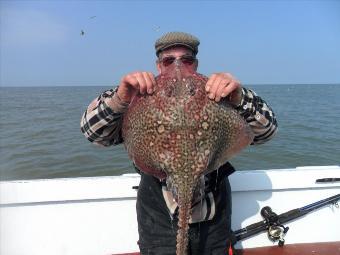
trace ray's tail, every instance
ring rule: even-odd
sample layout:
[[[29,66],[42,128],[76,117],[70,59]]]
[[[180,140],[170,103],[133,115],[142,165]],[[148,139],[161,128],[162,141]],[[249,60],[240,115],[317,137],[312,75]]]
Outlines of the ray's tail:
[[[187,255],[188,238],[189,222],[190,217],[191,213],[191,196],[190,191],[189,191],[182,193],[182,192],[178,194],[179,213],[178,218],[178,223],[177,240],[176,251],[176,255]]]

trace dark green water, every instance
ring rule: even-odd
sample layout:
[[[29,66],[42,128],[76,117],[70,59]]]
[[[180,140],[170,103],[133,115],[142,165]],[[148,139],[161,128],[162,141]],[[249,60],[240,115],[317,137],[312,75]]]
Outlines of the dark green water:
[[[80,118],[90,101],[106,88],[96,87],[35,87],[33,88],[0,88],[1,95],[0,130],[0,172],[2,180],[89,176],[117,175],[134,171],[123,146],[119,146],[107,148],[95,146],[86,140],[80,131]],[[272,85],[248,86],[269,103],[276,113],[279,125],[279,131],[274,139],[266,144],[248,147],[244,152],[231,161],[238,170],[269,169],[274,169],[316,165],[340,165],[340,85],[319,85]]]

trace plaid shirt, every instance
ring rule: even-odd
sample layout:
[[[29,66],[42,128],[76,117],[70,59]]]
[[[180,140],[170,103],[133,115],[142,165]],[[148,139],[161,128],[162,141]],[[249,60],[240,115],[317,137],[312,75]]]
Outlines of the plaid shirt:
[[[121,132],[122,118],[124,113],[127,108],[128,104],[117,104],[116,109],[111,109],[105,101],[112,98],[117,90],[117,88],[105,91],[91,102],[81,119],[81,130],[87,139],[93,143],[105,146],[117,145],[123,142]],[[261,144],[266,142],[273,137],[277,130],[277,124],[275,116],[272,110],[265,101],[255,94],[251,89],[242,88],[242,99],[240,105],[236,108],[252,129],[255,136],[252,144]]]
[[[121,102],[115,94],[118,88],[104,92],[91,102],[81,119],[81,130],[87,139],[93,143],[104,146],[116,145],[123,142],[122,133],[121,131],[123,115],[128,108],[128,104]],[[274,113],[267,103],[258,96],[251,89],[242,88],[242,99],[240,105],[236,108],[241,116],[244,118],[251,128],[254,134],[254,139],[252,144],[261,144],[266,142],[273,137],[277,130],[277,122]],[[194,197],[193,201],[202,201],[192,206],[192,216],[189,222],[196,222],[213,219],[215,212],[215,201],[217,194],[207,190],[207,184],[210,179],[211,173],[202,177],[198,189],[202,192],[196,192],[198,197]],[[175,213],[178,206],[174,200],[170,191],[167,189],[166,185],[162,185],[162,189],[163,197],[171,214]],[[108,100],[114,101],[113,107],[108,105]]]

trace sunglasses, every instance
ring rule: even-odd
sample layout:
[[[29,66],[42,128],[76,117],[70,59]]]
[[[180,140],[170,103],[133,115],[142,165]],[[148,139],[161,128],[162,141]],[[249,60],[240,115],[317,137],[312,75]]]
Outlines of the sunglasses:
[[[165,57],[160,60],[159,60],[165,67],[169,66],[174,63],[175,60],[177,59],[181,61],[184,65],[188,65],[189,66],[193,64],[196,60],[197,59],[193,56],[185,55],[178,58],[171,56]]]

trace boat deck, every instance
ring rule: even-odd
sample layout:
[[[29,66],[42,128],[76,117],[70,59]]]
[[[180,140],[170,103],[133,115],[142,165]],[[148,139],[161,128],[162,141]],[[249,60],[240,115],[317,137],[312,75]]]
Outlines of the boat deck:
[[[320,243],[298,244],[292,244],[284,245],[283,247],[273,246],[257,248],[251,248],[242,250],[238,250],[238,255],[295,255],[340,255],[340,242],[327,242],[325,243]]]
[[[340,242],[322,242],[324,243],[319,243],[297,244],[292,244],[284,245],[283,247],[273,246],[257,248],[253,248],[238,250],[236,255],[340,255]],[[113,254],[114,255],[140,255],[140,253],[135,253]]]

